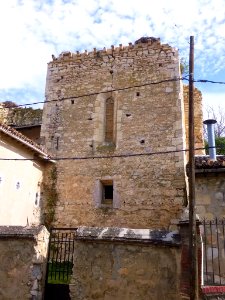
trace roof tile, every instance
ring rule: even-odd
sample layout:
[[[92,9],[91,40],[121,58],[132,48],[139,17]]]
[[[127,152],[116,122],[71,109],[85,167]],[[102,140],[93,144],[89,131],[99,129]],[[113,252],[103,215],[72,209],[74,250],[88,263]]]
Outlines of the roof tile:
[[[42,155],[49,158],[51,157],[46,153],[44,149],[36,143],[16,130],[17,129],[12,128],[9,126],[5,124],[0,123],[0,132],[2,132],[21,142],[23,144],[24,144],[30,148],[34,151],[37,152]]]

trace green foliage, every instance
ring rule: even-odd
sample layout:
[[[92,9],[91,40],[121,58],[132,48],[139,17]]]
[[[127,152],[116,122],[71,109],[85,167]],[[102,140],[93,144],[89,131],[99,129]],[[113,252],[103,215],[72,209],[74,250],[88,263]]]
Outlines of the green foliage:
[[[48,264],[48,283],[55,284],[69,284],[72,275],[73,263],[69,261],[60,262],[54,261],[52,261],[52,262]]]
[[[180,65],[181,75],[189,74],[188,73],[188,71],[189,67],[187,61],[183,58],[182,57],[180,61]]]
[[[55,207],[58,200],[58,195],[56,186],[57,184],[57,170],[55,165],[51,170],[50,173],[49,179],[50,179],[48,183],[43,183],[43,191],[45,199],[45,215],[44,222],[47,228],[50,228],[55,219]]]
[[[225,137],[218,137],[215,139],[217,150],[217,154],[225,155]]]
[[[216,147],[216,151],[217,155],[225,155],[225,137],[216,137],[215,140]],[[207,156],[209,154],[208,143],[209,142],[205,141],[206,152]]]
[[[14,108],[18,106],[17,104],[11,101],[4,101],[3,103],[5,107],[10,108]]]
[[[7,116],[7,123],[9,124],[13,124],[18,126],[25,125],[41,124],[43,110],[41,109],[34,109],[31,107],[28,108],[24,107],[19,107],[13,102],[9,101],[5,101],[4,103],[3,101],[4,106],[9,108],[13,108],[14,109],[10,109]]]

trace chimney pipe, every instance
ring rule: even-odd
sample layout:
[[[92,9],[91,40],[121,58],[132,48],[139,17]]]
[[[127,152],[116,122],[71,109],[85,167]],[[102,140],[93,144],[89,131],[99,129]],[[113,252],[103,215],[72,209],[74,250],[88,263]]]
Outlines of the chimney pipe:
[[[207,125],[208,141],[209,151],[210,159],[215,161],[216,159],[216,154],[215,139],[214,124],[218,122],[217,121],[213,119],[208,119],[203,122],[203,123]]]

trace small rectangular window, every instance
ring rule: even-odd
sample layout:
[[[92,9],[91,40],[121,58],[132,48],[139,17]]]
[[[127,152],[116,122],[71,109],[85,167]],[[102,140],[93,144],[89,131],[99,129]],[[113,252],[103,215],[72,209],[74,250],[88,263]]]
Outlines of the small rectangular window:
[[[113,131],[114,123],[114,103],[113,98],[109,97],[111,98],[106,99],[106,101],[105,106],[106,104],[105,111],[105,142],[113,142],[114,137],[114,129]]]
[[[102,198],[101,200],[102,204],[111,205],[113,205],[113,181],[111,180],[106,180],[108,181],[104,181],[100,182],[102,183]]]

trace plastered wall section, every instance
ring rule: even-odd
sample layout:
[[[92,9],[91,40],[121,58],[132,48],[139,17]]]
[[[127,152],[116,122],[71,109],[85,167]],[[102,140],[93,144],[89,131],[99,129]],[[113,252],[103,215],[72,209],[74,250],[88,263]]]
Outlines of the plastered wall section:
[[[0,225],[17,225],[26,226],[27,224],[32,225],[40,224],[41,213],[40,209],[41,203],[41,194],[40,187],[44,166],[41,162],[29,160],[34,158],[34,154],[23,146],[16,142],[12,139],[7,137],[3,134],[1,134],[0,141],[0,157],[10,159],[28,159],[19,161],[13,160],[0,160],[0,204],[1,208],[0,215]]]
[[[202,99],[202,95],[200,91],[196,88],[194,88],[194,126],[195,144],[195,148],[202,148],[204,147],[203,126],[203,114]],[[189,112],[189,86],[185,85],[183,86],[184,100],[185,121],[186,140],[186,144],[188,149],[189,141],[189,134],[188,130],[189,126],[188,124]],[[195,151],[195,155],[200,155],[205,154],[205,153],[204,149],[196,149]]]
[[[65,53],[48,64],[48,69],[46,87],[46,102],[44,106],[42,130],[42,143],[53,157],[62,158],[81,158],[70,160],[65,159],[57,161],[57,186],[59,199],[55,210],[56,214],[55,224],[59,226],[76,226],[80,225],[97,226],[118,226],[135,228],[156,227],[168,227],[171,219],[179,218],[183,206],[185,191],[185,173],[184,168],[185,160],[183,152],[161,153],[180,150],[184,148],[185,140],[183,110],[183,95],[180,80],[176,80],[179,75],[179,62],[177,50],[157,42],[133,45],[79,54]],[[109,96],[114,98],[114,143],[109,144],[104,143],[104,109],[105,101]],[[98,187],[101,180],[113,180],[114,192],[114,201],[111,208],[101,207],[101,193]],[[95,156],[106,157],[101,158],[80,159]],[[153,152],[158,152],[161,154],[149,155],[144,155]],[[134,154],[142,154],[135,156],[129,156]],[[118,156],[113,158],[104,156]],[[148,84],[153,82],[158,84]]]
[[[225,216],[225,171],[221,173],[201,174],[196,174],[196,211],[200,218],[201,219],[213,220],[217,217],[219,219],[223,219]]]

